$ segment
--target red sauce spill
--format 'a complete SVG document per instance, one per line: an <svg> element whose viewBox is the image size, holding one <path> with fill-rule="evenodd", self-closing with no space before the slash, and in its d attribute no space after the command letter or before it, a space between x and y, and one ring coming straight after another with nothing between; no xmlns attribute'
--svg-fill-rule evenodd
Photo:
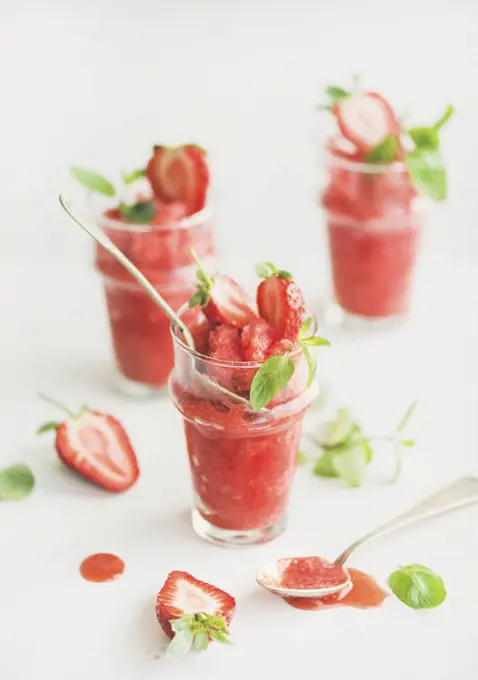
<svg viewBox="0 0 478 680"><path fill-rule="evenodd" d="M356 569L351 568L347 570L352 583L336 593L320 598L302 598L294 597L283 599L292 607L305 610L313 610L326 609L339 606L347 606L357 608L371 608L380 606L389 595L389 593L380 587L374 579L368 574Z"/></svg>
<svg viewBox="0 0 478 680"><path fill-rule="evenodd" d="M104 582L113 580L124 573L125 565L122 559L113 554L105 553L98 553L90 556L83 560L80 566L80 572L84 579L93 582Z"/></svg>
<svg viewBox="0 0 478 680"><path fill-rule="evenodd" d="M344 568L341 566L317 556L312 557L298 558L290 558L279 560L280 582L283 587L298 589L304 589L336 586L347 581L348 576Z"/></svg>

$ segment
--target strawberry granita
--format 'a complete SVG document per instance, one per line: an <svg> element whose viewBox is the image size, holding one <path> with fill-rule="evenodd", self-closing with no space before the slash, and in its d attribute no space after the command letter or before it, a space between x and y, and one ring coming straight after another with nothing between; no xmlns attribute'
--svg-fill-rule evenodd
<svg viewBox="0 0 478 680"><path fill-rule="evenodd" d="M327 106L336 124L337 132L328 139L326 146L326 185L320 199L325 212L330 256L333 291L336 302L346 316L370 320L404 318L408 312L421 235L429 199L439 201L446 197L446 176L439 154L438 131L451 116L451 106L434 126L406 129L390 104L381 94L356 90L349 92L334 87L326 89L331 102Z"/></svg>
<svg viewBox="0 0 478 680"><path fill-rule="evenodd" d="M189 299L194 290L195 267L192 249L205 261L212 262L215 256L214 236L210 209L206 206L209 172L205 152L197 146L188 145L176 148L157 146L145 168L124 177L125 186L122 195L113 207L97 212L96 221L113 242L157 289L173 309L178 309ZM120 389L125 393L136 396L153 394L164 388L173 365L173 352L168 319L121 264L100 246L96 247L95 267L103 277L108 314ZM117 196L116 190L108 181L94 173L75 167L74 176L92 191L108 196Z"/></svg>
<svg viewBox="0 0 478 680"><path fill-rule="evenodd" d="M296 466L303 418L317 392L302 345L317 344L315 321L307 315L301 291L292 280L286 279L297 295L287 296L289 285L277 284L277 274L273 273L259 286L258 305L243 291L228 277L209 278L203 270L193 301L201 301L200 306L180 311L198 347L201 342L202 354L188 347L179 331L173 329L175 367L170 378L170 389L174 405L182 415L194 491L193 527L201 537L225 545L253 544L272 540L284 530L286 513ZM279 333L294 326L307 328L307 337L285 338ZM282 368L289 361L292 374L281 375ZM259 316L266 308L274 324Z"/></svg>

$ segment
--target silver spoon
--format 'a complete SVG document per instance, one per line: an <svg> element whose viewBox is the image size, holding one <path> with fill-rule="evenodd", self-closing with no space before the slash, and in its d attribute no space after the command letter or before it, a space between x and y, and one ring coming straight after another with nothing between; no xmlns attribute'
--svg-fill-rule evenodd
<svg viewBox="0 0 478 680"><path fill-rule="evenodd" d="M90 220L80 217L71 200L60 194L59 199L61 205L68 215L84 230L117 260L135 279L155 303L182 333L188 347L192 350L196 351L194 340L189 330L180 318L149 281L141 272L110 239L105 232ZM200 373L194 368L202 383L234 401L251 407L249 401L212 381L206 374Z"/></svg>
<svg viewBox="0 0 478 680"><path fill-rule="evenodd" d="M361 537L345 549L335 560L332 564L343 567L348 559L354 551L375 539L391 532L402 528L417 521L447 512L464 506L478 502L478 478L465 477L429 496L409 510ZM256 574L256 580L259 585L276 594L286 597L311 598L319 598L339 592L350 584L350 579L345 569L343 569L343 582L326 587L302 589L288 588L281 586L281 579L285 564L289 560L279 560L266 565Z"/></svg>

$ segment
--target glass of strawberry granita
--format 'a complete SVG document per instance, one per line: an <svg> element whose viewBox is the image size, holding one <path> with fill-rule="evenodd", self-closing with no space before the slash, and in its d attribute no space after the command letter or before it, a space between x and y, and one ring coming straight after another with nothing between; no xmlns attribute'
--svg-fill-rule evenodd
<svg viewBox="0 0 478 680"><path fill-rule="evenodd" d="M251 382L251 377L261 365L257 363L220 361L192 351L174 334L175 367L169 380L173 403L182 416L192 479L194 497L192 513L193 528L199 536L213 542L225 545L243 545L267 542L281 534L286 527L288 505L295 472L304 416L317 394L317 386L307 387L308 369L303 355L299 354L294 359L296 366L292 380L267 407L259 411L253 411L247 400L247 389ZM233 385L246 401L237 403L202 382L198 374L206 375L224 384Z"/></svg>
<svg viewBox="0 0 478 680"><path fill-rule="evenodd" d="M90 200L90 209L99 227L154 286L172 308L176 311L190 298L195 288L195 265L191 249L206 262L212 262L215 256L214 234L210 208L208 203L209 169L205 151L191 144L178 147L156 146L145 167L123 176L122 184L115 186L97 173L78 167L71 169L75 179L88 189L90 199L98 194L102 196L101 203ZM116 259L101 247L96 246L95 267L103 278L107 309L120 390L130 396L148 396L163 391L173 364L173 348L169 329L170 321Z"/></svg>
<svg viewBox="0 0 478 680"><path fill-rule="evenodd" d="M430 126L408 127L380 93L362 91L358 86L348 91L335 86L325 89L329 100L326 107L336 131L328 136L325 146L325 187L320 196L327 230L334 304L327 310L327 320L356 328L395 324L405 319L409 312L422 232L431 203L446 199L446 175L440 152L439 131L452 115L453 107L448 107L440 119Z"/></svg>
<svg viewBox="0 0 478 680"><path fill-rule="evenodd" d="M302 293L289 272L275 268L271 263L262 263L256 270L262 281L258 286L255 301L229 276L210 277L200 263L196 292L179 316L194 340L194 349L184 341L183 334L173 327L174 367L169 383L173 403L182 416L194 492L192 523L197 535L216 543L231 546L267 542L282 533L286 524L287 510L298 454L304 416L317 394L312 348L330 343L316 335L316 320L306 309Z"/></svg>

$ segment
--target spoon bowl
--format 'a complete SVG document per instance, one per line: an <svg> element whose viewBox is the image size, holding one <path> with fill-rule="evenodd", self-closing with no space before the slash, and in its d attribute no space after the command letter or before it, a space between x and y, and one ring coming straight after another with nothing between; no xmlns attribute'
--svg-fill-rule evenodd
<svg viewBox="0 0 478 680"><path fill-rule="evenodd" d="M337 593L352 584L344 565L354 551L375 539L418 521L447 512L478 502L478 478L466 477L460 479L429 496L409 510L361 537L349 546L332 563L319 557L295 558L281 558L265 565L256 575L257 583L271 592L283 597L306 598L320 598ZM293 569L292 580L289 576L291 565ZM302 581L301 587L294 586Z"/></svg>

